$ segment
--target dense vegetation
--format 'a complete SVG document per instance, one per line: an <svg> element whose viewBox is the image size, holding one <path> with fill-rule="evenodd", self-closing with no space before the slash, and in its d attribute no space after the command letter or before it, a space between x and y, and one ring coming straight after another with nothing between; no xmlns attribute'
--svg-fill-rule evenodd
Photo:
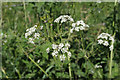
<svg viewBox="0 0 120 80"><path fill-rule="evenodd" d="M87 79L87 78L92 80L98 78L106 79L107 78L114 78L119 80L120 72L120 15L120 4L115 2L107 3L100 3L92 2L88 3L70 2L33 2L31 3L27 2L23 2L15 3L10 2L2 4L2 30L1 34L2 38L2 65L1 69L3 78L33 78L37 80L44 79L54 79L52 80L61 79L68 79L72 80L83 79ZM111 40L106 39L109 43L109 47L107 44L105 45L99 42L98 37L101 33L108 33L110 37L114 38L114 41L109 41ZM62 17L60 18L59 17L64 15L69 16L68 21ZM68 51L64 52L63 47L64 45L66 50L66 47ZM81 25L80 28L73 27L76 26ZM112 45L113 49L110 48L110 45ZM57 49L59 44L60 49ZM61 19L56 21L57 18ZM70 31L74 28L73 32ZM78 22L76 21L80 21L80 24ZM76 25L73 25L74 22ZM63 20L63 22L59 22ZM84 26L88 26L87 28ZM36 36L34 35L36 32Z"/></svg>

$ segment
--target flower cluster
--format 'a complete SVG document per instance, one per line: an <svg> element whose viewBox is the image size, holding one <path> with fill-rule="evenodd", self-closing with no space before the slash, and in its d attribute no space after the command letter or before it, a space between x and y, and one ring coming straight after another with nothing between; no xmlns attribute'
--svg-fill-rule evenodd
<svg viewBox="0 0 120 80"><path fill-rule="evenodd" d="M39 33L35 33L34 36L35 38L39 39L40 35Z"/></svg>
<svg viewBox="0 0 120 80"><path fill-rule="evenodd" d="M95 68L102 68L102 66L101 65L97 65L96 63Z"/></svg>
<svg viewBox="0 0 120 80"><path fill-rule="evenodd" d="M64 44L62 43L58 44L60 45L52 44L52 48L53 52L52 51L52 56L59 57L61 61L64 61L66 57L66 54L70 59L71 55L71 52L69 51L70 45L69 43ZM50 51L49 47L48 49L47 47L46 52L49 53Z"/></svg>
<svg viewBox="0 0 120 80"><path fill-rule="evenodd" d="M34 26L28 29L27 29L25 34L25 38L28 38L29 36L34 35L34 37L31 37L29 38L29 43L31 43L34 44L34 41L35 39L39 39L40 35L39 33L34 33L37 27L37 25L34 25ZM43 29L43 26L40 26L40 29ZM33 33L34 33L34 34Z"/></svg>
<svg viewBox="0 0 120 80"><path fill-rule="evenodd" d="M32 35L33 32L35 32L37 25L34 25L34 26L26 30L25 37L26 38L31 35Z"/></svg>
<svg viewBox="0 0 120 80"><path fill-rule="evenodd" d="M85 30L90 27L86 24L85 24L83 20L79 20L81 21L77 21L76 23L72 23L72 30L71 28L70 33L73 33L74 30L78 32L78 31L83 30Z"/></svg>
<svg viewBox="0 0 120 80"><path fill-rule="evenodd" d="M54 22L59 23L61 20L61 24L62 23L67 21L74 22L73 18L71 16L65 15L63 15L54 20Z"/></svg>
<svg viewBox="0 0 120 80"><path fill-rule="evenodd" d="M107 33L101 33L97 38L98 39L98 44L103 44L104 46L109 46L110 51L113 50L114 37ZM111 45L109 44L109 42L108 42L109 40L112 41L112 44ZM110 45L110 46L109 45Z"/></svg>

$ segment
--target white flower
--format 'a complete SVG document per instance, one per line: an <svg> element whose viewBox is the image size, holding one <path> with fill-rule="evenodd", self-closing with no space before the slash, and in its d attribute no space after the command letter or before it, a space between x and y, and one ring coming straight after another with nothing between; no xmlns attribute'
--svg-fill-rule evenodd
<svg viewBox="0 0 120 80"><path fill-rule="evenodd" d="M35 32L36 28L35 27L31 27L30 30L31 32Z"/></svg>
<svg viewBox="0 0 120 80"><path fill-rule="evenodd" d="M71 57L71 52L67 52L69 57Z"/></svg>
<svg viewBox="0 0 120 80"><path fill-rule="evenodd" d="M110 51L114 50L113 49L113 45L112 45L109 47Z"/></svg>
<svg viewBox="0 0 120 80"><path fill-rule="evenodd" d="M58 17L55 21L54 19L54 22L59 23L59 19Z"/></svg>
<svg viewBox="0 0 120 80"><path fill-rule="evenodd" d="M109 40L111 40L114 44L114 37L110 36Z"/></svg>
<svg viewBox="0 0 120 80"><path fill-rule="evenodd" d="M103 42L104 41L100 39L99 41L98 39L98 44L102 44Z"/></svg>
<svg viewBox="0 0 120 80"><path fill-rule="evenodd" d="M89 25L84 24L86 25L84 27L90 28L89 27Z"/></svg>
<svg viewBox="0 0 120 80"><path fill-rule="evenodd" d="M92 69L91 71L92 75L94 72Z"/></svg>
<svg viewBox="0 0 120 80"><path fill-rule="evenodd" d="M70 28L70 33L73 33L74 28L72 28L71 30Z"/></svg>
<svg viewBox="0 0 120 80"><path fill-rule="evenodd" d="M68 48L63 48L61 49L62 53L63 53L67 52Z"/></svg>
<svg viewBox="0 0 120 80"><path fill-rule="evenodd" d="M43 26L40 26L40 30L44 29L43 28Z"/></svg>
<svg viewBox="0 0 120 80"><path fill-rule="evenodd" d="M72 27L74 28L76 24L77 23L72 23Z"/></svg>
<svg viewBox="0 0 120 80"><path fill-rule="evenodd" d="M1 33L1 37L2 36L5 34Z"/></svg>
<svg viewBox="0 0 120 80"><path fill-rule="evenodd" d="M4 43L7 43L7 40L4 40Z"/></svg>
<svg viewBox="0 0 120 80"><path fill-rule="evenodd" d="M108 41L104 41L103 45L106 46L110 45L109 44Z"/></svg>
<svg viewBox="0 0 120 80"><path fill-rule="evenodd" d="M68 21L64 18L62 18L61 23Z"/></svg>
<svg viewBox="0 0 120 80"><path fill-rule="evenodd" d="M49 47L48 49L47 47L46 52L49 53L50 51Z"/></svg>
<svg viewBox="0 0 120 80"><path fill-rule="evenodd" d="M32 34L34 32L35 32L37 25L34 25L34 26L26 30L25 37L26 38Z"/></svg>
<svg viewBox="0 0 120 80"><path fill-rule="evenodd" d="M96 38L101 39L103 39L103 42L102 40L98 40L98 44L103 44L105 46L109 46L110 51L114 50L113 49L114 37L107 33L102 33ZM107 40L110 40L112 42L110 46Z"/></svg>
<svg viewBox="0 0 120 80"><path fill-rule="evenodd" d="M57 54L53 52L52 55L53 56L55 56Z"/></svg>
<svg viewBox="0 0 120 80"><path fill-rule="evenodd" d="M39 33L35 33L34 36L35 38L39 39L40 35Z"/></svg>
<svg viewBox="0 0 120 80"><path fill-rule="evenodd" d="M70 17L69 20L72 22L74 22L73 18Z"/></svg>
<svg viewBox="0 0 120 80"><path fill-rule="evenodd" d="M25 34L25 38L26 38L32 34L30 31L26 33Z"/></svg>
<svg viewBox="0 0 120 80"><path fill-rule="evenodd" d="M57 57L58 51L54 50L52 54L52 56L53 56Z"/></svg>
<svg viewBox="0 0 120 80"><path fill-rule="evenodd" d="M80 30L85 30L85 27L84 26L80 26Z"/></svg>
<svg viewBox="0 0 120 80"><path fill-rule="evenodd" d="M60 49L65 45L63 43L60 43L58 48Z"/></svg>
<svg viewBox="0 0 120 80"><path fill-rule="evenodd" d="M54 20L54 22L59 23L61 19L61 23L68 21L74 22L72 21L74 21L72 17L71 19L71 16L65 15L63 15L59 17Z"/></svg>
<svg viewBox="0 0 120 80"><path fill-rule="evenodd" d="M70 47L70 44L68 43L65 44L66 47Z"/></svg>
<svg viewBox="0 0 120 80"><path fill-rule="evenodd" d="M100 65L95 65L95 68L102 68L102 66Z"/></svg>
<svg viewBox="0 0 120 80"><path fill-rule="evenodd" d="M102 33L98 36L98 40L99 38L106 39L107 41L108 37L110 37L110 34L106 33Z"/></svg>
<svg viewBox="0 0 120 80"><path fill-rule="evenodd" d="M34 43L33 39L34 40L33 38L29 38L29 43L35 44Z"/></svg>
<svg viewBox="0 0 120 80"><path fill-rule="evenodd" d="M80 27L75 27L75 31L79 31Z"/></svg>
<svg viewBox="0 0 120 80"><path fill-rule="evenodd" d="M63 58L62 60L62 55L60 55L60 59L62 62Z"/></svg>
<svg viewBox="0 0 120 80"><path fill-rule="evenodd" d="M58 45L52 44L52 47L53 49L57 49L58 47Z"/></svg>
<svg viewBox="0 0 120 80"><path fill-rule="evenodd" d="M59 52L56 50L52 51L57 54Z"/></svg>
<svg viewBox="0 0 120 80"><path fill-rule="evenodd" d="M37 25L32 26L35 27L37 27Z"/></svg>
<svg viewBox="0 0 120 80"><path fill-rule="evenodd" d="M83 25L84 27L85 24L83 20L79 20L81 21L77 21L76 24L79 25Z"/></svg>
<svg viewBox="0 0 120 80"><path fill-rule="evenodd" d="M29 37L28 36L28 33L25 33L25 38Z"/></svg>
<svg viewBox="0 0 120 80"><path fill-rule="evenodd" d="M26 32L30 30L31 29L27 29Z"/></svg>
<svg viewBox="0 0 120 80"><path fill-rule="evenodd" d="M36 62L39 63L41 61L39 60Z"/></svg>
<svg viewBox="0 0 120 80"><path fill-rule="evenodd" d="M60 55L60 61L64 61L66 57L63 53L63 55Z"/></svg>
<svg viewBox="0 0 120 80"><path fill-rule="evenodd" d="M86 30L86 28L89 28L89 25L85 24L83 20L79 20L81 21L77 21L76 23L72 23L72 27L73 27L70 31L72 34L74 29L76 30L74 31Z"/></svg>

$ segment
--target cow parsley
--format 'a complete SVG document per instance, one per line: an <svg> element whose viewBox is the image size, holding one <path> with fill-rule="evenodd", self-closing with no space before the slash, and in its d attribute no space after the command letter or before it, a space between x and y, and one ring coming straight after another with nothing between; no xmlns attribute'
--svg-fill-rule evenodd
<svg viewBox="0 0 120 80"><path fill-rule="evenodd" d="M40 35L39 33L35 33L37 26L38 25L34 25L33 27L27 29L25 34L25 38L28 38L29 43L30 43L34 44L34 40L37 39L39 39ZM43 26L40 26L40 30L44 29L43 28ZM30 38L29 39L29 37L30 37Z"/></svg>
<svg viewBox="0 0 120 80"><path fill-rule="evenodd" d="M86 24L85 24L83 20L79 20L81 21L77 21L76 23L72 23L72 29L70 29L70 33L74 33L72 32L75 31L79 32L81 30L85 30L90 27Z"/></svg>
<svg viewBox="0 0 120 80"><path fill-rule="evenodd" d="M35 32L37 25L34 25L34 26L26 30L25 37L26 38L31 35L32 35L33 32Z"/></svg>
<svg viewBox="0 0 120 80"><path fill-rule="evenodd" d="M63 23L68 21L73 22L74 22L73 18L71 16L65 15L61 15L61 16L55 19L54 22L59 23L59 22Z"/></svg>
<svg viewBox="0 0 120 80"><path fill-rule="evenodd" d="M72 54L71 53L69 50L70 46L70 44L68 43L63 44L65 43L63 43L61 43L57 45L56 44L52 44L52 50L50 50L54 52L52 52L52 56L53 56L60 59L60 61L64 61L67 55L69 58L70 58ZM47 48L46 51L48 54L50 49L48 48Z"/></svg>
<svg viewBox="0 0 120 80"><path fill-rule="evenodd" d="M50 48L47 48L46 51L48 54L50 52Z"/></svg>
<svg viewBox="0 0 120 80"><path fill-rule="evenodd" d="M96 63L95 68L102 68L102 66L101 65L97 65Z"/></svg>
<svg viewBox="0 0 120 80"><path fill-rule="evenodd" d="M33 38L29 38L29 43L35 44L34 43L34 39Z"/></svg>
<svg viewBox="0 0 120 80"><path fill-rule="evenodd" d="M64 61L66 57L63 53L63 55L60 55L60 61Z"/></svg>
<svg viewBox="0 0 120 80"><path fill-rule="evenodd" d="M109 46L110 51L113 50L113 44L109 43L110 42L114 43L114 37L107 33L102 33L97 37L98 41L98 45L99 44L106 46ZM111 45L110 46L110 44L111 44Z"/></svg>
<svg viewBox="0 0 120 80"><path fill-rule="evenodd" d="M35 38L39 39L40 35L39 33L35 33L34 36Z"/></svg>

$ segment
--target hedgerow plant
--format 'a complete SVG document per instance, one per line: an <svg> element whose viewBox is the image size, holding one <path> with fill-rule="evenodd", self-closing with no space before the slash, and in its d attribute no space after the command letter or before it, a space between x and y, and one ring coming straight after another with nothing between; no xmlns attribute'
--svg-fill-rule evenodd
<svg viewBox="0 0 120 80"><path fill-rule="evenodd" d="M107 3L27 3L29 4L22 3L24 6L17 8L20 9L21 14L25 14L24 18L18 17L12 20L11 16L7 17L3 17L3 21L8 20L8 24L4 23L3 33L1 33L2 37L3 45L2 50L3 60L3 65L1 69L3 73L3 77L8 78L12 77L15 78L21 78L19 79L25 78L46 79L56 80L57 79L65 79L76 80L82 78L82 79L107 78L114 78L119 76L119 53L120 48L119 47L119 42L120 40L118 36L120 31L119 30L119 11L117 11L119 8L115 0L115 4L110 2L107 8L106 5ZM7 27L13 25L11 22L14 22L15 27L10 27L8 30ZM18 18L19 19L24 22L17 22ZM9 13L9 11L7 12L3 10L4 13ZM20 28L16 26L25 26ZM103 15L97 17L95 15ZM17 16L20 15L18 11ZM102 8L104 5L106 8ZM13 13L10 15L14 16ZM80 13L79 10L77 10L80 9Z"/></svg>

